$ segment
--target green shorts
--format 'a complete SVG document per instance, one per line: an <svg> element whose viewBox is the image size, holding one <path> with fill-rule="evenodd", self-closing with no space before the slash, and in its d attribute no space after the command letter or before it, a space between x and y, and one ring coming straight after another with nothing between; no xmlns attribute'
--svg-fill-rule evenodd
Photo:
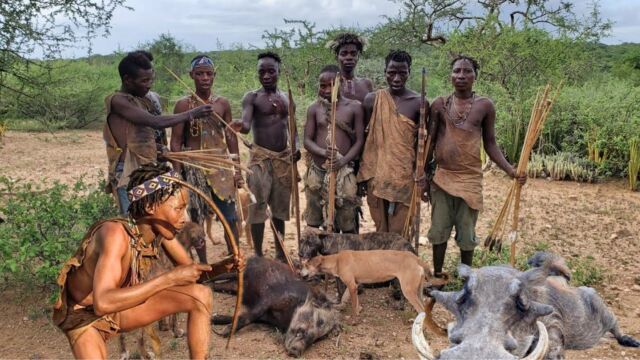
<svg viewBox="0 0 640 360"><path fill-rule="evenodd" d="M462 198L453 196L447 193L433 184L431 188L431 202L432 206L431 225L427 235L430 242L435 245L447 242L451 235L454 225L456 230L455 240L460 249L464 251L473 250L478 244L478 239L475 233L475 228L479 212L480 211L470 208Z"/></svg>

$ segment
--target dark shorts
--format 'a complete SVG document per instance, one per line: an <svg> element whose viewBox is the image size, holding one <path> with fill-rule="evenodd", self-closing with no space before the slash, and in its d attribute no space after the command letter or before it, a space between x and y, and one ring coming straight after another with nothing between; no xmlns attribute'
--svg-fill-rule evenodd
<svg viewBox="0 0 640 360"><path fill-rule="evenodd" d="M462 198L456 197L449 194L439 188L434 184L431 188L431 202L432 206L431 225L428 234L428 238L431 243L435 245L447 242L451 235L452 230L455 225L456 232L455 239L461 250L466 251L473 250L478 244L478 240L476 236L475 229L479 211L471 208L467 204Z"/></svg>

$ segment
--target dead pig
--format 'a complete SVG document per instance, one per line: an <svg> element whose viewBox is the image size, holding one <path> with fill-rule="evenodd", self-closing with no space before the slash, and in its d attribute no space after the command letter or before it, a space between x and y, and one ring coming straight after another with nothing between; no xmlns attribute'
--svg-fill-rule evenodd
<svg viewBox="0 0 640 360"><path fill-rule="evenodd" d="M266 323L274 326L285 334L285 348L289 355L299 357L312 344L317 340L325 336L338 325L338 314L334 304L321 292L313 289L305 282L301 280L283 263L261 257L252 257L247 262L244 278L244 285L242 302L245 310L239 317L238 324L238 330L251 323L258 322ZM235 283L215 283L211 285L214 291L235 292ZM213 324L231 324L231 317L217 315L212 318ZM230 325L224 330L223 335L228 336L230 329Z"/></svg>
<svg viewBox="0 0 640 360"><path fill-rule="evenodd" d="M524 273L507 266L489 266L474 270L463 264L458 269L460 275L465 281L464 289L457 292L432 291L433 297L455 315L457 321L449 325L450 347L441 352L439 359L480 358L505 359L517 359L525 356L550 359L563 359L565 349L581 350L593 347L605 333L611 332L622 346L640 347L640 342L622 333L614 316L593 288L569 286L570 272L561 257L546 253L538 253L529 261L533 268ZM414 332L414 343L423 358L430 358L428 346L421 331Z"/></svg>

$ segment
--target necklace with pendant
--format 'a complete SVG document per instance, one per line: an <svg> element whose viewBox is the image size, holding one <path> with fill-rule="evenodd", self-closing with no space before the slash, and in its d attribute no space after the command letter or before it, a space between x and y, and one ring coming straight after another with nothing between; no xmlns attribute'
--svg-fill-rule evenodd
<svg viewBox="0 0 640 360"><path fill-rule="evenodd" d="M452 94L448 106L447 113L449 117L452 121L456 127L460 127L466 122L467 118L470 113L476 97L474 92L472 94L471 100L467 105L466 103L462 109L460 109L458 104L456 104L456 99L458 99L455 94ZM460 101L464 100L459 99Z"/></svg>

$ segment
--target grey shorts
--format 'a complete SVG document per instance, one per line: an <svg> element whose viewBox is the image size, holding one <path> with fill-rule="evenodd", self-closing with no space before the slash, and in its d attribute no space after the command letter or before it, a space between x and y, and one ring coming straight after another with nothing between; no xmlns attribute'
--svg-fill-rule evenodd
<svg viewBox="0 0 640 360"><path fill-rule="evenodd" d="M250 167L252 174L248 175L247 180L248 186L251 191L256 197L256 203L249 206L247 222L250 224L256 224L263 223L268 219L267 212L267 206L270 208L273 218L285 221L289 220L290 214L291 186L283 180L278 178L274 172L271 160L266 160L259 165L254 165Z"/></svg>

